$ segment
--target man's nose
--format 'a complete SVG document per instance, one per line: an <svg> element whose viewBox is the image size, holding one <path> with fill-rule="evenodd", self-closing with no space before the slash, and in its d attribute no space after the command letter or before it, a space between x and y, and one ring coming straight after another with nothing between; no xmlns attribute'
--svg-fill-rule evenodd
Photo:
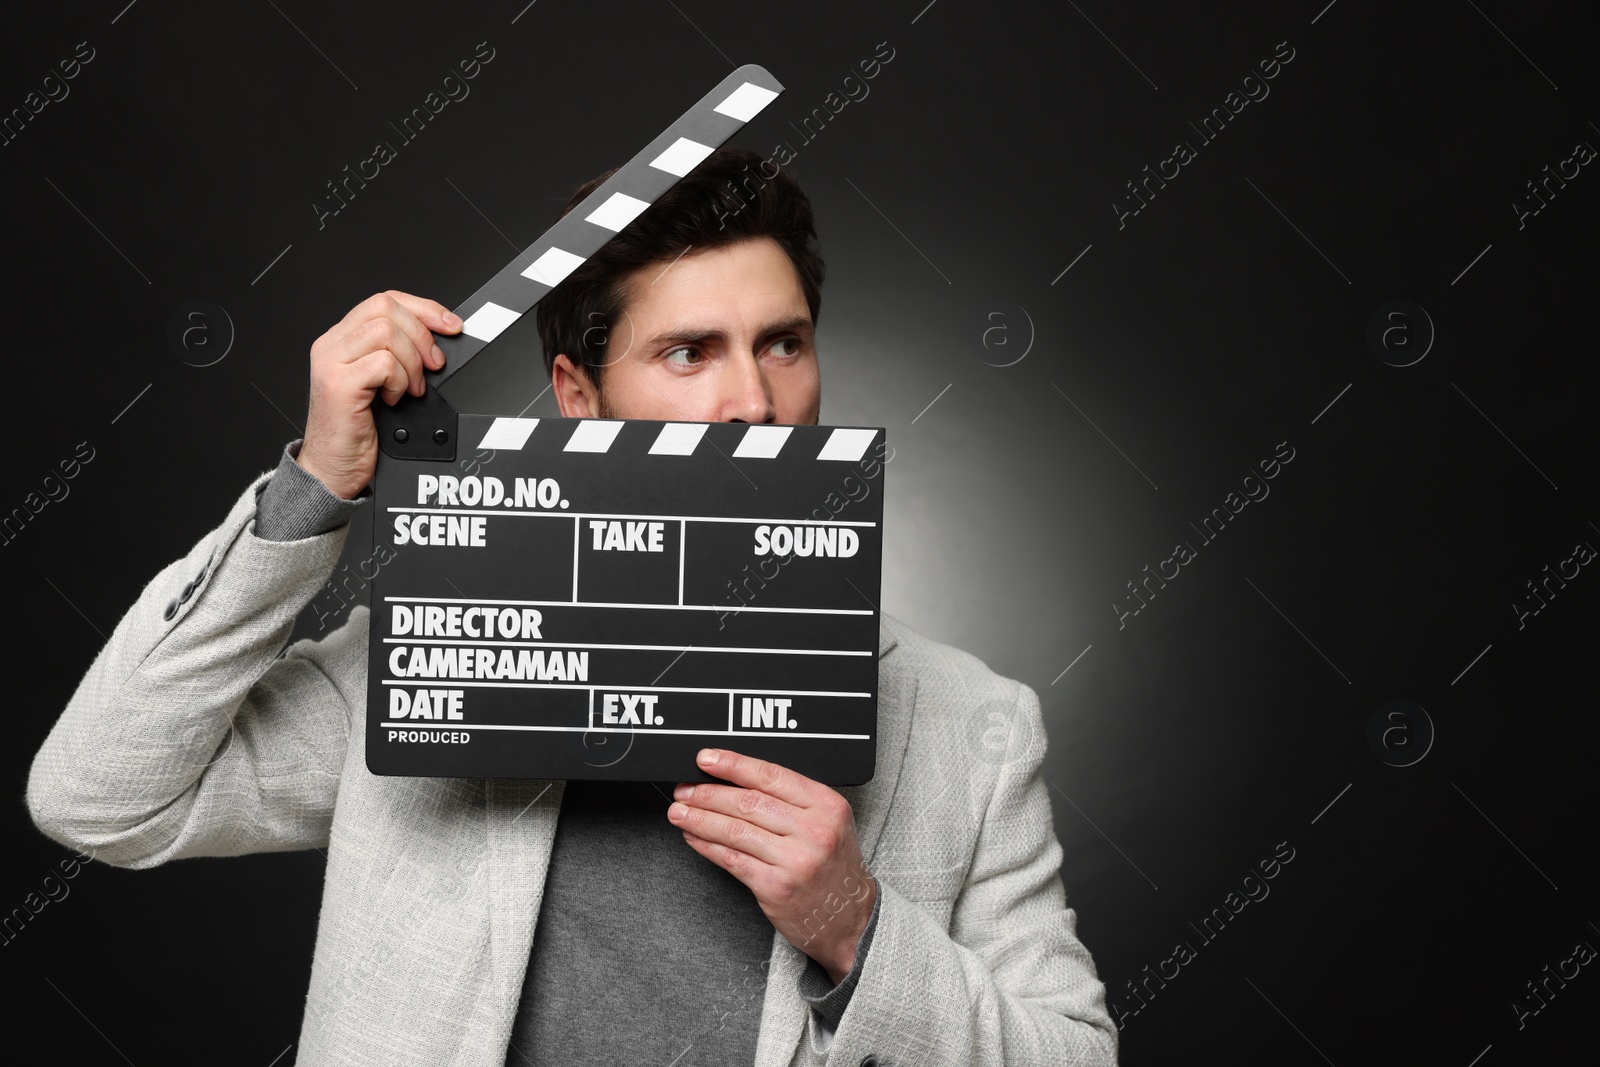
<svg viewBox="0 0 1600 1067"><path fill-rule="evenodd" d="M769 384L764 370L754 354L747 353L730 361L724 383L724 395L720 398L722 409L721 421L733 421L757 424L771 422L777 415L771 399Z"/></svg>

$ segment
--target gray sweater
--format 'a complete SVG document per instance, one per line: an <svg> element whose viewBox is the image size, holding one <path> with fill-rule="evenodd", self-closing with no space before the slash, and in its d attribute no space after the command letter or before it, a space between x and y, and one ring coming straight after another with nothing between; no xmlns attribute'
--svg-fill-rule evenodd
<svg viewBox="0 0 1600 1067"><path fill-rule="evenodd" d="M676 1067L751 1063L754 1059L774 930L749 889L728 873L695 853L665 816L675 782L567 782L532 950L506 1060L507 1066L637 1063ZM286 541L315 536L345 524L370 495L370 489L346 502L295 462L301 441L290 441L259 500L255 534L265 540ZM830 1031L838 1027L868 954L879 911L876 903L850 972L836 987L814 959L798 977L798 991Z"/></svg>

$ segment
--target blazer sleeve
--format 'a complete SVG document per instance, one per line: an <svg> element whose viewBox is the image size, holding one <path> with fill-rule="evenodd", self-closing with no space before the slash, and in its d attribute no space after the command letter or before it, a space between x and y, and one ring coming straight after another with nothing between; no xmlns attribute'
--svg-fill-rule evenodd
<svg viewBox="0 0 1600 1067"><path fill-rule="evenodd" d="M997 1067L1001 1065L1114 1066L1118 1039L1091 956L1076 935L1076 913L1067 906L1059 870L1063 853L1055 835L1048 791L1041 770L1047 741L1036 693L1019 684L1018 710L1028 743L998 775L982 819L971 865L954 906L948 930L928 911L899 893L890 881L879 878L880 910L872 944L851 999L830 1042L809 1018L801 1061L829 1067L856 1067L872 1055L881 1067Z"/></svg>
<svg viewBox="0 0 1600 1067"><path fill-rule="evenodd" d="M348 525L297 540L267 541L254 532L259 497L272 475L259 477L234 503L225 521L147 584L86 673L32 761L25 798L34 823L50 838L119 867L148 868L175 858L325 847L353 718L364 705L366 610L359 608L330 636L286 646L296 617L325 583L343 548Z"/></svg>

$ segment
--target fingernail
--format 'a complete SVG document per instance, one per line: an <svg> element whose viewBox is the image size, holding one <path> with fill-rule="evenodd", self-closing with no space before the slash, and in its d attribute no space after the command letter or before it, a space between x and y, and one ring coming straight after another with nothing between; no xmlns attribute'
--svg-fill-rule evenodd
<svg viewBox="0 0 1600 1067"><path fill-rule="evenodd" d="M717 749L702 749L699 753L697 758L700 763L707 765L712 765L716 763L719 754Z"/></svg>
<svg viewBox="0 0 1600 1067"><path fill-rule="evenodd" d="M432 345L431 353L436 363L442 365L444 361L444 355L440 347L436 343Z"/></svg>
<svg viewBox="0 0 1600 1067"><path fill-rule="evenodd" d="M461 325L462 321L457 315L447 310L443 313L442 317L444 324L448 327L453 329Z"/></svg>
<svg viewBox="0 0 1600 1067"><path fill-rule="evenodd" d="M686 800L692 791L692 787L688 785L679 785L674 789L673 794L674 798L678 800Z"/></svg>
<svg viewBox="0 0 1600 1067"><path fill-rule="evenodd" d="M688 809L686 805L675 801L669 808L668 815L673 818L680 818L686 813Z"/></svg>

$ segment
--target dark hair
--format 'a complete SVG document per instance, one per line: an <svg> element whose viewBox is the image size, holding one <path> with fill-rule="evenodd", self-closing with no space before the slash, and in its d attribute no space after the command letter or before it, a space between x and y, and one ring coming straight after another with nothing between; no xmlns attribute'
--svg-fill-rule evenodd
<svg viewBox="0 0 1600 1067"><path fill-rule="evenodd" d="M818 251L811 203L797 181L755 152L727 145L711 154L547 294L536 307L536 319L547 371L552 374L555 357L563 352L576 361L599 389L609 336L627 300L626 277L640 266L716 249L748 238L771 237L784 249L797 273L814 323L820 314L824 264ZM578 186L558 217L564 216L615 172L615 167Z"/></svg>

